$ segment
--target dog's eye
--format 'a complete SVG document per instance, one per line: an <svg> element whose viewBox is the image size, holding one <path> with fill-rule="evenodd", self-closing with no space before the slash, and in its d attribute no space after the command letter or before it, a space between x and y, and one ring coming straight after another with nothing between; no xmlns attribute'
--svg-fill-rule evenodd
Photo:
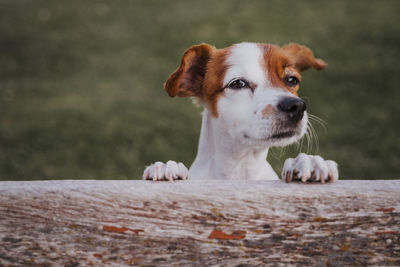
<svg viewBox="0 0 400 267"><path fill-rule="evenodd" d="M239 89L248 88L249 86L247 82L245 80L241 79L237 79L229 83L226 87L232 89Z"/></svg>
<svg viewBox="0 0 400 267"><path fill-rule="evenodd" d="M296 86L300 83L299 79L295 76L286 76L284 81L286 85L292 87Z"/></svg>

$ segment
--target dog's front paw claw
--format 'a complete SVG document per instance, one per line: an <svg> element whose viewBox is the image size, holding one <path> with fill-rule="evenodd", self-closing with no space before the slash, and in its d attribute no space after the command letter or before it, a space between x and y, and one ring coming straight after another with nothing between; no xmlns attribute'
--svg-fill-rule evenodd
<svg viewBox="0 0 400 267"><path fill-rule="evenodd" d="M170 181L177 180L186 180L188 177L188 170L182 163L178 163L174 161L168 161L166 164L161 162L156 162L147 167L144 171L143 176L143 180L163 181L164 180Z"/></svg>
<svg viewBox="0 0 400 267"><path fill-rule="evenodd" d="M338 178L338 170L337 163L331 160L324 160L322 157L309 155L301 153L294 159L290 158L285 161L284 166L282 172L282 179L288 183L292 181L310 182L319 182L323 183L328 182L335 182Z"/></svg>

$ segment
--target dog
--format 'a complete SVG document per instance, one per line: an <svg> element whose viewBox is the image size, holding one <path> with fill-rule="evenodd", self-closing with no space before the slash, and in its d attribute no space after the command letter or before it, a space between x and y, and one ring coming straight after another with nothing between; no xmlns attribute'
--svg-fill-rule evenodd
<svg viewBox="0 0 400 267"><path fill-rule="evenodd" d="M157 181L161 180L194 179L279 180L278 176L266 160L269 148L276 146L286 146L299 140L306 133L308 125L308 116L305 103L298 95L301 79L300 73L310 67L320 71L326 67L326 63L321 59L315 58L312 51L307 47L294 43L281 47L269 44L244 42L220 49L204 43L190 47L183 55L180 66L169 77L164 86L170 97L193 97L196 103L204 106L198 152L194 161L189 170L181 163L170 161L166 163L157 162L145 168L142 179ZM301 153L295 158L290 158L285 161L282 172L282 180L288 182L294 181L326 183L338 180L338 170L337 163L331 160L325 160L319 156Z"/></svg>

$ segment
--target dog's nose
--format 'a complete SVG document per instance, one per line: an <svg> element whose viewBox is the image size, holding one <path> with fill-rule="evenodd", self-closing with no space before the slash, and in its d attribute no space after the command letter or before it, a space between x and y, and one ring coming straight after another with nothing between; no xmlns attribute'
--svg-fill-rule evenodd
<svg viewBox="0 0 400 267"><path fill-rule="evenodd" d="M306 109L306 105L304 101L298 98L290 97L288 97L283 99L279 102L278 107L279 111L283 112L287 114L288 118L291 122L296 123L300 121L303 117L304 116L304 112Z"/></svg>

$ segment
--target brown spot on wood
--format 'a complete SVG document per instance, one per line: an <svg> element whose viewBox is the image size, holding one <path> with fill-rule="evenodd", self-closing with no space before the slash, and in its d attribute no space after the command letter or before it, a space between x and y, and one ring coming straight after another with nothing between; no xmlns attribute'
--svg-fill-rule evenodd
<svg viewBox="0 0 400 267"><path fill-rule="evenodd" d="M395 231L379 231L375 233L378 235L396 235L400 233L396 231Z"/></svg>
<svg viewBox="0 0 400 267"><path fill-rule="evenodd" d="M245 238L246 236L246 231L235 231L231 234L228 234L216 229L212 231L208 238L211 239L230 240L240 240Z"/></svg>
<svg viewBox="0 0 400 267"><path fill-rule="evenodd" d="M255 233L258 234L264 234L264 230L260 229L256 229L252 231Z"/></svg>
<svg viewBox="0 0 400 267"><path fill-rule="evenodd" d="M386 213L391 213L396 210L394 209L396 208L391 208L393 207L389 208L380 208L376 209L376 211L380 211Z"/></svg>
<svg viewBox="0 0 400 267"><path fill-rule="evenodd" d="M124 262L128 265L132 265L137 264L140 260L137 258L131 258L125 261L127 262Z"/></svg>
<svg viewBox="0 0 400 267"><path fill-rule="evenodd" d="M347 243L343 245L340 247L341 252L342 251L345 252L349 250L351 246L351 244Z"/></svg>
<svg viewBox="0 0 400 267"><path fill-rule="evenodd" d="M329 219L322 217L316 217L312 220L315 222L325 222Z"/></svg>

